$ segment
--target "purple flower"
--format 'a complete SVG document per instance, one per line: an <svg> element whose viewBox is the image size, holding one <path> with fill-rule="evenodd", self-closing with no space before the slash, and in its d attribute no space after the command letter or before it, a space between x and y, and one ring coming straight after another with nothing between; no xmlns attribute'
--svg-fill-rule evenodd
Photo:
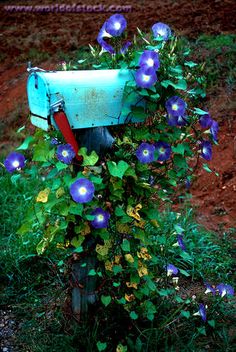
<svg viewBox="0 0 236 352"><path fill-rule="evenodd" d="M147 68L153 68L157 71L160 66L159 54L156 52L152 50L145 50L140 57L139 62L139 66Z"/></svg>
<svg viewBox="0 0 236 352"><path fill-rule="evenodd" d="M205 159L209 161L212 159L212 144L208 141L202 141L201 146L201 156Z"/></svg>
<svg viewBox="0 0 236 352"><path fill-rule="evenodd" d="M218 138L218 134L219 128L218 121L217 123L214 119L210 128L210 130L211 134L214 141L215 142L217 142Z"/></svg>
<svg viewBox="0 0 236 352"><path fill-rule="evenodd" d="M213 121L210 115L209 114L206 114L202 115L199 119L200 124L202 128L209 128L212 124Z"/></svg>
<svg viewBox="0 0 236 352"><path fill-rule="evenodd" d="M177 126L178 118L178 117L170 115L167 115L166 118L167 122L169 126Z"/></svg>
<svg viewBox="0 0 236 352"><path fill-rule="evenodd" d="M206 283L205 282L206 289L205 294L209 293L213 293L211 294L215 295L215 290L210 284Z"/></svg>
<svg viewBox="0 0 236 352"><path fill-rule="evenodd" d="M141 143L137 150L136 151L136 155L138 159L141 163L149 163L155 160L154 159L155 146L151 144L147 143Z"/></svg>
<svg viewBox="0 0 236 352"><path fill-rule="evenodd" d="M15 170L19 170L23 168L25 165L25 159L24 155L21 154L17 152L11 152L7 157L4 162L5 167L9 173L13 173Z"/></svg>
<svg viewBox="0 0 236 352"><path fill-rule="evenodd" d="M164 161L170 158L171 152L171 147L168 143L160 141L156 143L155 142L155 146L157 153L158 151L158 156L157 161Z"/></svg>
<svg viewBox="0 0 236 352"><path fill-rule="evenodd" d="M202 303L200 303L199 306L199 313L203 321L206 322L207 319L206 314L206 308L204 304Z"/></svg>
<svg viewBox="0 0 236 352"><path fill-rule="evenodd" d="M184 251L186 251L186 247L184 242L183 239L183 235L179 234L177 236L177 241L180 248Z"/></svg>
<svg viewBox="0 0 236 352"><path fill-rule="evenodd" d="M188 124L188 117L186 116L178 116L177 119L177 125L180 126L184 126Z"/></svg>
<svg viewBox="0 0 236 352"><path fill-rule="evenodd" d="M191 181L187 178L186 177L185 183L185 187L188 189L190 189L191 185Z"/></svg>
<svg viewBox="0 0 236 352"><path fill-rule="evenodd" d="M95 188L94 187L93 183L87 179L83 178L80 178L70 185L70 193L74 201L78 203L86 203L91 201L94 195Z"/></svg>
<svg viewBox="0 0 236 352"><path fill-rule="evenodd" d="M58 160L62 161L63 163L70 164L72 160L75 156L76 155L71 145L70 144L67 144L63 145L59 145L57 148L56 157L57 155Z"/></svg>
<svg viewBox="0 0 236 352"><path fill-rule="evenodd" d="M220 296L223 297L226 295L232 295L233 297L234 293L234 289L231 285L220 283L222 284L220 284L216 286L216 290L219 291Z"/></svg>
<svg viewBox="0 0 236 352"><path fill-rule="evenodd" d="M169 26L161 22L158 22L152 26L152 30L153 32L154 38L157 38L162 37L163 40L168 40L171 35L171 30Z"/></svg>
<svg viewBox="0 0 236 352"><path fill-rule="evenodd" d="M177 96L173 96L167 100L165 105L167 110L168 114L175 117L183 116L185 113L186 108L186 104L184 100Z"/></svg>
<svg viewBox="0 0 236 352"><path fill-rule="evenodd" d="M145 88L149 88L155 84L157 80L157 78L156 71L152 68L141 67L141 68L136 71L135 78L136 82L139 87Z"/></svg>
<svg viewBox="0 0 236 352"><path fill-rule="evenodd" d="M108 226L108 222L110 217L110 214L106 211L105 211L101 208L97 208L90 214L95 216L94 220L91 221L92 226L97 229L104 228L106 228Z"/></svg>
<svg viewBox="0 0 236 352"><path fill-rule="evenodd" d="M126 28L127 26L127 22L123 15L119 14L113 14L105 23L105 28L106 32L115 37L120 36Z"/></svg>
<svg viewBox="0 0 236 352"><path fill-rule="evenodd" d="M52 138L50 142L51 145L56 145L60 144L59 140L56 138Z"/></svg>
<svg viewBox="0 0 236 352"><path fill-rule="evenodd" d="M106 38L111 38L112 36L107 32L105 28L106 28L106 22L105 22L100 30L98 35L97 38L98 43L102 46L103 49L111 54L114 54L115 52L114 48L103 39Z"/></svg>
<svg viewBox="0 0 236 352"><path fill-rule="evenodd" d="M126 55L125 54L128 50L128 48L133 44L129 41L127 41L122 47L120 50L120 52L122 55Z"/></svg>
<svg viewBox="0 0 236 352"><path fill-rule="evenodd" d="M172 264L168 264L166 268L167 272L167 276L172 276L174 273L174 275L178 274L179 271L177 267L176 267Z"/></svg>

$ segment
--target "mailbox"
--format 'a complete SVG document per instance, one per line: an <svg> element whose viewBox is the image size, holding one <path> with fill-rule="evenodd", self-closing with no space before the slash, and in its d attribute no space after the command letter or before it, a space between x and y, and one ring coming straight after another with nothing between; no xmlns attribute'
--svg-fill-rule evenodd
<svg viewBox="0 0 236 352"><path fill-rule="evenodd" d="M46 71L35 68L29 70L30 73L27 84L27 91L31 120L32 124L44 130L48 130L52 126L57 129L58 127L54 119L54 107L58 106L66 115L71 129L78 129L121 124L131 122L135 122L135 118L128 113L132 100L132 105L138 102L138 94L132 92L132 99L127 99L124 95L124 88L127 81L133 80L133 75L131 71L122 69L102 70L61 71Z"/></svg>

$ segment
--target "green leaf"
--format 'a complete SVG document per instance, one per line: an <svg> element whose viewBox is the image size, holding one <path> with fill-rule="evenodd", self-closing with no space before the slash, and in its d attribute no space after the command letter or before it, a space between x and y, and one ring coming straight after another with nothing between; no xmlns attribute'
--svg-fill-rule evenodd
<svg viewBox="0 0 236 352"><path fill-rule="evenodd" d="M95 276L97 274L95 270L93 269L91 269L88 274L88 276Z"/></svg>
<svg viewBox="0 0 236 352"><path fill-rule="evenodd" d="M109 294L108 296L102 295L101 298L102 303L106 306L108 306L111 302L111 297Z"/></svg>
<svg viewBox="0 0 236 352"><path fill-rule="evenodd" d="M48 141L41 141L35 146L34 151L33 158L32 160L34 161L45 162L52 158L54 154L54 152L52 149L50 152L49 143Z"/></svg>
<svg viewBox="0 0 236 352"><path fill-rule="evenodd" d="M205 326L204 326L197 328L197 329L200 335L205 335L206 337L206 331Z"/></svg>
<svg viewBox="0 0 236 352"><path fill-rule="evenodd" d="M141 122L145 120L147 116L147 114L144 109L145 108L138 106L140 107L135 106L133 107L132 108L132 117L139 120Z"/></svg>
<svg viewBox="0 0 236 352"><path fill-rule="evenodd" d="M176 83L175 83L169 80L165 80L161 82L161 85L165 87L166 88L170 85L176 89L182 90L186 90L187 88L187 84L186 80L182 79L181 79Z"/></svg>
<svg viewBox="0 0 236 352"><path fill-rule="evenodd" d="M115 209L115 215L119 217L126 215L125 211L120 207L118 205Z"/></svg>
<svg viewBox="0 0 236 352"><path fill-rule="evenodd" d="M185 317L185 318L189 319L191 315L189 311L182 310L181 312L181 316Z"/></svg>
<svg viewBox="0 0 236 352"><path fill-rule="evenodd" d="M122 160L120 160L118 164L112 161L108 161L107 163L108 169L111 175L118 178L122 179L126 171L129 167L129 164Z"/></svg>
<svg viewBox="0 0 236 352"><path fill-rule="evenodd" d="M60 171L67 168L68 166L69 165L62 162L61 163L60 161L56 163L56 167L58 171Z"/></svg>
<svg viewBox="0 0 236 352"><path fill-rule="evenodd" d="M104 351L107 347L107 343L104 342L103 344L101 341L98 341L96 345L97 345L98 351Z"/></svg>
<svg viewBox="0 0 236 352"><path fill-rule="evenodd" d="M203 164L203 169L208 172L211 173L212 171L208 166L207 164Z"/></svg>
<svg viewBox="0 0 236 352"><path fill-rule="evenodd" d="M20 174L16 174L12 176L11 175L11 179L10 177L12 183L15 185L17 185L17 180L22 176Z"/></svg>
<svg viewBox="0 0 236 352"><path fill-rule="evenodd" d="M190 67L191 68L198 65L198 64L192 61L187 61L183 64L186 66Z"/></svg>
<svg viewBox="0 0 236 352"><path fill-rule="evenodd" d="M24 141L17 149L18 150L27 150L30 144L34 141L34 137L32 136L28 136Z"/></svg>
<svg viewBox="0 0 236 352"><path fill-rule="evenodd" d="M127 239L123 239L123 241L121 245L122 250L128 252L130 251L130 243Z"/></svg>
<svg viewBox="0 0 236 352"><path fill-rule="evenodd" d="M124 270L122 268L120 265L114 265L112 269L115 275L116 275Z"/></svg>
<svg viewBox="0 0 236 352"><path fill-rule="evenodd" d="M130 317L132 320L136 320L138 317L138 316L135 311L131 311L130 313Z"/></svg>
<svg viewBox="0 0 236 352"><path fill-rule="evenodd" d="M208 320L208 324L212 327L215 328L215 324L216 326L215 321L216 320Z"/></svg>
<svg viewBox="0 0 236 352"><path fill-rule="evenodd" d="M85 147L81 147L78 153L79 156L80 154L83 158L83 161L82 166L94 166L97 162L99 159L99 157L95 151L92 151L90 155L87 154L87 148Z"/></svg>
<svg viewBox="0 0 236 352"><path fill-rule="evenodd" d="M69 208L69 211L68 211L70 214L82 216L83 208L83 204L79 203L76 204L72 203Z"/></svg>
<svg viewBox="0 0 236 352"><path fill-rule="evenodd" d="M194 108L194 112L199 115L204 115L209 113L199 108Z"/></svg>
<svg viewBox="0 0 236 352"><path fill-rule="evenodd" d="M84 247L80 246L78 247L74 250L72 251L78 253L82 253L83 252L83 248Z"/></svg>
<svg viewBox="0 0 236 352"><path fill-rule="evenodd" d="M120 286L120 282L113 282L113 286L117 288L118 287Z"/></svg>
<svg viewBox="0 0 236 352"><path fill-rule="evenodd" d="M179 154L184 155L185 149L185 148L183 144L179 144L175 147L172 147L172 151L175 153Z"/></svg>
<svg viewBox="0 0 236 352"><path fill-rule="evenodd" d="M191 276L190 275L187 271L183 269L179 269L179 272L183 275L187 277Z"/></svg>

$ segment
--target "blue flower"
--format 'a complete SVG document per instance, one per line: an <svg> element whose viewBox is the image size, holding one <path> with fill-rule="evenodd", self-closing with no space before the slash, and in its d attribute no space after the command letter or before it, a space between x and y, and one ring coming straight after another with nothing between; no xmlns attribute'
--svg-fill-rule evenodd
<svg viewBox="0 0 236 352"><path fill-rule="evenodd" d="M98 35L97 38L98 43L100 44L103 49L104 50L110 53L110 54L114 54L115 52L114 48L104 40L105 37L109 38L113 37L106 31L106 22L105 22L100 30Z"/></svg>
<svg viewBox="0 0 236 352"><path fill-rule="evenodd" d="M216 288L216 289L219 293L221 297L224 297L226 295L232 295L233 297L234 293L234 289L231 285L220 283L222 284L217 285Z"/></svg>
<svg viewBox="0 0 236 352"><path fill-rule="evenodd" d="M174 275L178 274L179 270L179 269L172 264L168 264L166 268L167 272L167 276L172 276L174 273Z"/></svg>
<svg viewBox="0 0 236 352"><path fill-rule="evenodd" d="M199 306L199 313L203 321L206 322L207 318L206 313L206 308L204 304L202 303L200 303Z"/></svg>
<svg viewBox="0 0 236 352"><path fill-rule="evenodd" d="M184 126L188 124L188 117L186 116L178 116L177 119L177 125L180 126Z"/></svg>
<svg viewBox="0 0 236 352"><path fill-rule="evenodd" d="M58 139L53 137L54 138L51 138L50 144L52 145L56 145L60 144L59 140Z"/></svg>
<svg viewBox="0 0 236 352"><path fill-rule="evenodd" d="M147 143L141 143L137 150L136 151L136 155L138 159L141 163L149 163L155 160L154 159L155 146L151 144Z"/></svg>
<svg viewBox="0 0 236 352"><path fill-rule="evenodd" d="M138 69L135 74L135 79L138 86L144 88L149 88L155 84L157 80L157 78L156 71L152 68L150 68L142 67Z"/></svg>
<svg viewBox="0 0 236 352"><path fill-rule="evenodd" d="M169 26L161 22L158 22L152 26L152 30L153 32L154 38L161 38L165 41L167 41L171 35L171 30Z"/></svg>
<svg viewBox="0 0 236 352"><path fill-rule="evenodd" d="M177 236L177 241L180 248L184 251L186 251L186 247L184 242L183 239L183 235L179 234Z"/></svg>
<svg viewBox="0 0 236 352"><path fill-rule="evenodd" d="M56 157L57 155L58 160L62 161L63 163L70 164L72 160L75 156L76 155L71 145L70 144L67 144L63 145L59 145L57 148Z"/></svg>
<svg viewBox="0 0 236 352"><path fill-rule="evenodd" d="M91 201L94 195L95 189L95 188L92 182L87 179L83 178L80 178L70 185L70 193L74 201L78 203L86 203Z"/></svg>
<svg viewBox="0 0 236 352"><path fill-rule="evenodd" d="M13 152L9 154L5 160L4 163L6 169L9 173L13 173L15 170L19 170L23 168L25 165L25 159L24 155L21 154L17 152Z"/></svg>
<svg viewBox="0 0 236 352"><path fill-rule="evenodd" d="M205 283L206 289L205 294L210 293L212 293L214 296L216 291L210 284L206 283Z"/></svg>
<svg viewBox="0 0 236 352"><path fill-rule="evenodd" d="M178 118L177 116L167 115L166 118L167 122L169 126L177 126Z"/></svg>
<svg viewBox="0 0 236 352"><path fill-rule="evenodd" d="M217 122L214 120L213 119L210 129L210 131L214 142L217 142L218 138L218 134L219 128L218 122Z"/></svg>
<svg viewBox="0 0 236 352"><path fill-rule="evenodd" d="M102 228L106 228L108 225L109 220L110 216L110 214L106 211L105 211L101 208L97 208L90 214L95 216L94 220L91 221L91 225L95 228L98 229Z"/></svg>
<svg viewBox="0 0 236 352"><path fill-rule="evenodd" d="M128 50L128 48L133 44L129 41L127 41L122 47L120 50L120 53L123 55L125 55Z"/></svg>
<svg viewBox="0 0 236 352"><path fill-rule="evenodd" d="M159 54L156 52L152 50L145 50L142 54L139 59L139 66L147 68L153 68L156 70L158 70L160 66Z"/></svg>
<svg viewBox="0 0 236 352"><path fill-rule="evenodd" d="M105 28L106 32L115 37L119 36L123 33L127 26L127 22L123 15L119 14L113 14L105 23Z"/></svg>
<svg viewBox="0 0 236 352"><path fill-rule="evenodd" d="M212 158L212 144L208 141L202 141L201 144L201 156L208 161L210 161Z"/></svg>
<svg viewBox="0 0 236 352"><path fill-rule="evenodd" d="M168 143L160 141L158 141L155 145L156 151L158 152L158 156L157 161L165 161L170 158L171 152L171 147Z"/></svg>
<svg viewBox="0 0 236 352"><path fill-rule="evenodd" d="M172 96L174 97L169 98L166 102L165 106L168 113L170 115L178 118L179 116L183 116L185 113L186 108L186 104L184 100L177 96Z"/></svg>
<svg viewBox="0 0 236 352"><path fill-rule="evenodd" d="M202 115L199 119L200 124L202 128L209 128L212 124L213 121L210 115L209 114L206 114Z"/></svg>

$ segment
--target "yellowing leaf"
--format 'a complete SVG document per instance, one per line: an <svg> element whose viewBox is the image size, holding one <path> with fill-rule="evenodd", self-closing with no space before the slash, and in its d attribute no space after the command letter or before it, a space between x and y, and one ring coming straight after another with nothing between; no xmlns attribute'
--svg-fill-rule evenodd
<svg viewBox="0 0 236 352"><path fill-rule="evenodd" d="M116 222L116 228L117 232L118 232L122 234L128 234L132 232L130 226L127 224L123 224L119 222Z"/></svg>
<svg viewBox="0 0 236 352"><path fill-rule="evenodd" d="M110 261L106 261L105 264L105 269L108 271L112 271L113 265Z"/></svg>
<svg viewBox="0 0 236 352"><path fill-rule="evenodd" d="M65 194L65 191L63 187L59 187L61 188L57 189L56 194L56 198L60 198L61 196Z"/></svg>
<svg viewBox="0 0 236 352"><path fill-rule="evenodd" d="M125 254L125 258L127 262L132 263L134 262L134 259L132 255L130 254Z"/></svg>
<svg viewBox="0 0 236 352"><path fill-rule="evenodd" d="M125 300L129 302L131 302L135 300L135 296L133 294L127 295L129 294L125 294Z"/></svg>
<svg viewBox="0 0 236 352"><path fill-rule="evenodd" d="M48 201L48 197L50 192L50 188L45 188L45 189L39 192L36 199L36 202L40 202L45 203Z"/></svg>
<svg viewBox="0 0 236 352"><path fill-rule="evenodd" d="M137 252L138 259L139 258L141 258L145 260L150 260L152 257L148 252L147 248L143 247L144 248L141 248L140 252Z"/></svg>
<svg viewBox="0 0 236 352"><path fill-rule="evenodd" d="M82 236L86 236L86 235L90 234L91 230L89 224L86 222L85 222L83 227L80 233Z"/></svg>
<svg viewBox="0 0 236 352"><path fill-rule="evenodd" d="M115 258L114 262L115 264L119 264L121 259L121 256L120 255L116 255Z"/></svg>
<svg viewBox="0 0 236 352"><path fill-rule="evenodd" d="M140 228L144 229L146 222L145 221L141 219L140 221L136 221L135 220L134 225Z"/></svg>
<svg viewBox="0 0 236 352"><path fill-rule="evenodd" d="M141 219L140 215L139 215L138 211L142 209L142 205L140 204L137 205L133 208L132 206L128 205L126 213L131 217L132 217L137 220L140 221Z"/></svg>
<svg viewBox="0 0 236 352"><path fill-rule="evenodd" d="M149 221L151 222L151 223L154 227L158 228L159 226L158 222L156 221L158 220L153 219Z"/></svg>
<svg viewBox="0 0 236 352"><path fill-rule="evenodd" d="M126 282L126 286L129 288L132 288L137 289L138 287L137 288L137 283Z"/></svg>
<svg viewBox="0 0 236 352"><path fill-rule="evenodd" d="M109 250L110 249L112 245L111 240L105 240L104 243L104 245L97 244L96 247L96 252L102 256L106 256L108 254Z"/></svg>
<svg viewBox="0 0 236 352"><path fill-rule="evenodd" d="M148 271L146 266L140 261L139 260L138 275L141 277L147 275L148 275Z"/></svg>

